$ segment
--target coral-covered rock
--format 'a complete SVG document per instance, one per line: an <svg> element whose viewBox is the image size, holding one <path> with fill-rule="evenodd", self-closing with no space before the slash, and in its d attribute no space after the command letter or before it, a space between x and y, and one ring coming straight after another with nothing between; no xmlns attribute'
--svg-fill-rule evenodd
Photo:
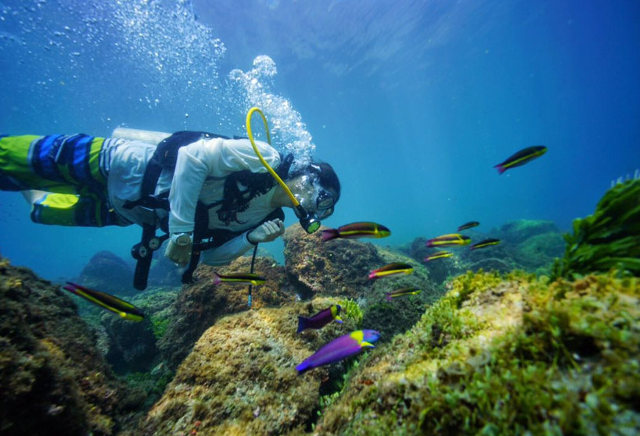
<svg viewBox="0 0 640 436"><path fill-rule="evenodd" d="M126 414L143 401L144 395L135 396L114 378L94 344L95 336L78 315L74 303L55 286L38 278L28 269L11 267L6 259L0 259L0 434L27 434L104 435L115 434Z"/></svg>
<svg viewBox="0 0 640 436"><path fill-rule="evenodd" d="M105 333L104 344L106 358L118 374L143 371L148 371L160 363L160 354L156 344L166 333L170 320L172 305L175 301L179 292L161 288L150 288L127 300L143 312L146 318L140 322L126 322L110 313L103 313L100 318L101 330Z"/></svg>
<svg viewBox="0 0 640 436"><path fill-rule="evenodd" d="M174 369L190 351L193 345L204 331L216 322L221 315L248 310L248 285L223 283L214 285L214 271L222 274L250 272L251 257L240 257L227 266L215 267L200 264L195 274L197 281L192 285L184 286L176 301L172 306L166 333L158 342L165 361ZM253 299L252 308L257 309L263 307L279 305L286 301L294 301L295 295L284 274L284 268L276 263L272 258L258 257L255 262L254 272L266 278L266 283L253 287L252 293Z"/></svg>
<svg viewBox="0 0 640 436"><path fill-rule="evenodd" d="M316 434L499 434L540 433L561 434L574 433L635 434L640 426L640 386L637 375L640 352L640 284L636 278L617 279L615 275L591 276L576 282L559 281L551 283L545 278L514 274L504 277L494 274L476 274L470 273L451 281L449 293L428 309L413 329L372 351L351 374L348 384L338 398L325 410L315 428Z"/></svg>
<svg viewBox="0 0 640 436"><path fill-rule="evenodd" d="M294 225L287 228L284 235L285 251L285 266L288 279L295 285L300 297L304 299L322 295L338 295L357 298L366 294L372 285L367 276L371 270L383 265L383 260L378 254L376 247L372 244L355 240L338 239L322 242L320 231L309 235L299 225Z"/></svg>
<svg viewBox="0 0 640 436"><path fill-rule="evenodd" d="M513 244L518 244L534 236L549 233L559 233L559 230L554 222L545 220L523 220L525 219L509 222L492 231L491 233L494 237Z"/></svg>
<svg viewBox="0 0 640 436"><path fill-rule="evenodd" d="M315 416L321 383L329 374L325 366L299 375L294 367L318 348L338 336L346 334L356 328L351 319L346 318L344 324L331 323L320 330L313 330L296 334L298 314L307 315L334 304L337 300L321 299L308 303L290 303L280 308L263 308L227 316L219 320L201 336L193 350L180 366L175 377L149 413L138 434L218 434L230 435L302 433Z"/></svg>
<svg viewBox="0 0 640 436"><path fill-rule="evenodd" d="M133 269L131 265L121 258L108 251L100 251L94 255L83 269L76 281L83 286L96 289L107 293L123 295L135 295L137 291L133 287Z"/></svg>

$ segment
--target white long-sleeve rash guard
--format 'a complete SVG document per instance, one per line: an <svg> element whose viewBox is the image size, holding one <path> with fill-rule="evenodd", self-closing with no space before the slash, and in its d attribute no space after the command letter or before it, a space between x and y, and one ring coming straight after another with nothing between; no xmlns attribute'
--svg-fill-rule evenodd
<svg viewBox="0 0 640 436"><path fill-rule="evenodd" d="M154 193L158 194L170 188L169 200L170 204L169 225L170 233L192 232L195 224L195 211L198 200L206 205L222 200L225 180L227 176L234 172L246 170L257 173L263 173L267 171L256 155L248 139L231 139L214 138L200 140L179 148L175 172L162 171ZM141 208L126 209L122 207L125 201L138 199L145 168L155 149L154 145L134 141L118 142L115 149L111 151L108 185L110 199L118 213L131 222L142 224L156 217L150 217L148 212ZM238 221L227 224L219 220L216 212L219 207L209 208L209 228L214 229L222 229L244 232L221 246L202 252L202 262L211 265L219 265L226 264L252 247L246 237L246 233L253 228L273 210L271 203L275 188L253 199L246 211L237 214ZM273 167L277 167L280 163L279 153L267 143L257 141L256 145L266 161Z"/></svg>

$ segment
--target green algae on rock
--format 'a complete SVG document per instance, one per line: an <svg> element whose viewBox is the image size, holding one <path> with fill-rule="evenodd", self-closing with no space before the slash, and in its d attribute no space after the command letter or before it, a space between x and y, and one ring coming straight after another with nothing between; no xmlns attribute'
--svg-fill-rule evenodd
<svg viewBox="0 0 640 436"><path fill-rule="evenodd" d="M357 368L343 394L325 410L315 429L317 434L514 434L527 433L568 434L632 434L640 429L640 383L637 378L640 354L640 281L635 278L618 279L613 275L591 275L577 282L556 281L515 273L502 277L496 274L469 273L451 282L448 294L427 310L421 320L410 331L373 351L368 359Z"/></svg>
<svg viewBox="0 0 640 436"><path fill-rule="evenodd" d="M130 391L114 377L95 346L95 335L77 314L77 309L70 298L51 283L37 278L29 269L11 267L7 259L0 259L0 434L26 434L105 435L114 434L122 425L134 408L138 408L144 399L144 393Z"/></svg>
<svg viewBox="0 0 640 436"><path fill-rule="evenodd" d="M582 219L576 219L573 223L573 234L564 235L567 245L564 257L558 260L554 267L554 277L572 277L577 274L585 274L598 271L607 271L614 268L640 276L640 180L629 180L608 190L599 202L593 215Z"/></svg>

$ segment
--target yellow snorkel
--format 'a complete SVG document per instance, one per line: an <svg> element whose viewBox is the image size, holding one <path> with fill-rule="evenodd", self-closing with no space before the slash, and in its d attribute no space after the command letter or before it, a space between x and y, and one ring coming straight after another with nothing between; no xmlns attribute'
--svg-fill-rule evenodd
<svg viewBox="0 0 640 436"><path fill-rule="evenodd" d="M271 167L262 156L257 147L254 140L251 128L251 120L252 116L256 111L261 116L266 131L267 141L271 146L270 134L266 118L262 111L257 107L253 107L248 112L246 118L246 126L247 134L253 148L261 163L280 185L288 196L293 204L296 215L299 219L301 225L307 233L311 234L319 229L321 222L316 218L310 215L304 208L293 194L286 184Z"/></svg>

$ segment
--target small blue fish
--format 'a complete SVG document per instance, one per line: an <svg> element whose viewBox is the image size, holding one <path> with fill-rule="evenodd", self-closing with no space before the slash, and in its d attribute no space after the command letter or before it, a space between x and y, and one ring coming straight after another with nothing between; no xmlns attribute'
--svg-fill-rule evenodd
<svg viewBox="0 0 640 436"><path fill-rule="evenodd" d="M302 373L308 370L324 365L336 362L358 353L365 348L375 348L372 343L378 340L380 333L374 330L359 330L337 338L322 347L315 353L296 366L296 370Z"/></svg>
<svg viewBox="0 0 640 436"><path fill-rule="evenodd" d="M339 315L342 309L341 305L335 304L328 308L323 310L309 318L301 316L298 317L298 327L297 334L308 328L315 329L319 329L323 327L334 320L339 323L343 322Z"/></svg>

